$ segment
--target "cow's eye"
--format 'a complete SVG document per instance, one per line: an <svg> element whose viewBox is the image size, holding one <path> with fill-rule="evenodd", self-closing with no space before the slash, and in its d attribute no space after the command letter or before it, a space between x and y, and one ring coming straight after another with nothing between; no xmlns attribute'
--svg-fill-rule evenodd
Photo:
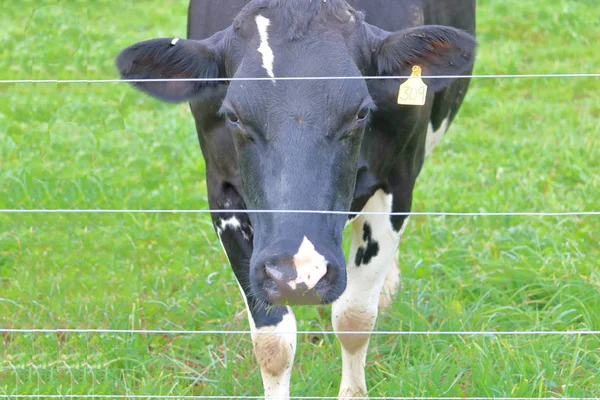
<svg viewBox="0 0 600 400"><path fill-rule="evenodd" d="M236 124L236 125L240 123L240 119L239 118L234 112L230 110L226 110L224 113L225 117L228 122L232 124Z"/></svg>
<svg viewBox="0 0 600 400"><path fill-rule="evenodd" d="M369 115L370 111L370 108L368 107L364 107L364 108L360 110L356 118L358 122L363 121L367 119Z"/></svg>

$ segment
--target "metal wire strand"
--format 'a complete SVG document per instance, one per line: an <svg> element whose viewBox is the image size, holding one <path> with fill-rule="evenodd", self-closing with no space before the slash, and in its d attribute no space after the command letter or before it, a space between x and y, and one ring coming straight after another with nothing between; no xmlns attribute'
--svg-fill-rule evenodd
<svg viewBox="0 0 600 400"><path fill-rule="evenodd" d="M244 81L295 81L318 80L399 80L411 77L407 75L397 75L395 76L329 76L307 77L274 77L220 78L201 78L153 79L42 79L37 80L31 79L12 79L0 80L0 84L23 84L48 83L63 84L92 83L118 83L183 82L221 82ZM544 79L567 78L596 78L600 77L600 73L569 73L561 74L558 73L554 74L498 74L476 75L453 75L423 76L420 78L429 79Z"/></svg>
<svg viewBox="0 0 600 400"><path fill-rule="evenodd" d="M243 330L190 330L128 329L85 329L81 328L67 329L34 328L30 329L18 329L0 329L0 333L12 333L17 334L40 333L65 334L63 333L86 334L152 334L175 335L230 335L263 334L331 335L338 334L353 335L351 334L364 335L416 336L449 336L453 335L462 336L527 336L562 335L566 336L575 335L600 335L600 331L589 330L573 331L462 331L361 331L318 331L314 330L300 331L259 331L254 332Z"/></svg>
<svg viewBox="0 0 600 400"><path fill-rule="evenodd" d="M283 213L298 214L314 214L347 215L355 216L366 215L413 216L448 217L552 217L579 216L600 216L600 211L545 212L428 212L365 212L314 210L246 210L242 209L234 210L222 209L216 210L200 209L196 210L174 209L0 209L0 213L15 214L97 214L124 214L128 213L135 214L206 214L210 213L219 214L279 214Z"/></svg>
<svg viewBox="0 0 600 400"><path fill-rule="evenodd" d="M264 396L195 396L183 395L179 396L175 395L47 395L43 394L37 395L20 395L2 395L8 399L34 399L38 398L53 399L104 399L108 398L115 399L169 399L192 400L213 399L217 400L224 399L264 399ZM388 396L384 397L353 397L347 399L384 400L600 400L600 398L594 397L559 397L540 397L536 398L514 397L393 397ZM340 398L336 397L301 396L293 396L289 399L307 400L311 399L316 400L336 400Z"/></svg>

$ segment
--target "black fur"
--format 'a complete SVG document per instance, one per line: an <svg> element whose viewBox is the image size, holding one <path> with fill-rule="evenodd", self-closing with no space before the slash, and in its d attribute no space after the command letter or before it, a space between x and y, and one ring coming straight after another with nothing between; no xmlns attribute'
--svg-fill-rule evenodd
<svg viewBox="0 0 600 400"><path fill-rule="evenodd" d="M377 54L377 66L379 75L410 75L412 66L417 65L422 66L423 76L450 75L460 75L473 64L476 42L473 36L461 30L452 27L438 26L421 26L404 30L391 34L382 41ZM450 83L452 79L423 79L429 88L435 92L444 88Z"/></svg>
<svg viewBox="0 0 600 400"><path fill-rule="evenodd" d="M372 258L377 256L380 250L379 243L373 239L372 232L372 228L368 222L365 222L363 226L363 239L364 245L359 248L355 257L355 266L358 267L364 264L369 264Z"/></svg>
<svg viewBox="0 0 600 400"><path fill-rule="evenodd" d="M172 45L173 38L160 38L137 43L123 50L116 59L117 69L123 79L163 79L190 78L213 79L219 77L219 67L220 59L219 54L204 41L186 40L181 39ZM170 102L183 102L198 96L205 87L215 85L210 82L134 82L134 86L143 91L162 100Z"/></svg>

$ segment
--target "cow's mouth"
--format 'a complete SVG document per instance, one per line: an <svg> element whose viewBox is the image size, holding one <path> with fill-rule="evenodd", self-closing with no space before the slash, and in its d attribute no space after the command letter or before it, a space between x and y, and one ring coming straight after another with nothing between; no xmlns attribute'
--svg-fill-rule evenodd
<svg viewBox="0 0 600 400"><path fill-rule="evenodd" d="M268 280L263 283L263 289L267 302L274 305L313 305L328 304L335 300L329 293L332 289L330 283L320 282L312 289L308 288L305 284L299 284L293 289L289 284L279 288L273 280Z"/></svg>

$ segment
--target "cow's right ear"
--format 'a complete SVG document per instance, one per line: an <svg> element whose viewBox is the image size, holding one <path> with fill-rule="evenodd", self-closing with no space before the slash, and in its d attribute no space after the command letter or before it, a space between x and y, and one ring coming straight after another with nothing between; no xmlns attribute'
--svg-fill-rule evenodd
<svg viewBox="0 0 600 400"><path fill-rule="evenodd" d="M223 69L223 58L219 50L219 46L214 37L203 41L166 38L149 40L135 44L121 51L116 60L117 69L123 79L143 80L150 79L187 79L191 78L212 79L219 78L220 73ZM146 82L131 82L135 87L161 100L175 103L187 101L199 95L204 87L212 83L198 81L176 81Z"/></svg>

